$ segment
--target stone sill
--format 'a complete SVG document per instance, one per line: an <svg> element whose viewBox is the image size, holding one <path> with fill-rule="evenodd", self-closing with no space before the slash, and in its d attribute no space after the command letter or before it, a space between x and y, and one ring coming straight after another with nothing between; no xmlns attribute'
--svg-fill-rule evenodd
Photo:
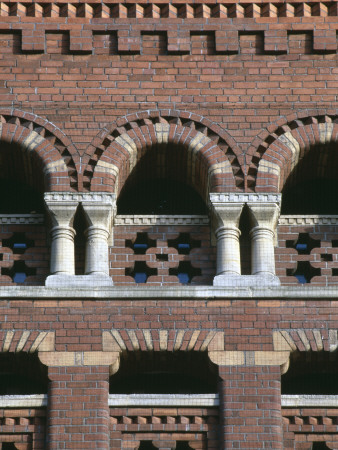
<svg viewBox="0 0 338 450"><path fill-rule="evenodd" d="M108 401L109 406L123 407L126 406L131 407L148 406L153 407L157 406L168 407L212 407L219 406L219 394L128 394L110 394Z"/></svg>
<svg viewBox="0 0 338 450"><path fill-rule="evenodd" d="M287 408L303 407L326 408L338 408L338 395L282 395L282 407Z"/></svg>
<svg viewBox="0 0 338 450"><path fill-rule="evenodd" d="M0 299L33 299L37 300L42 299L86 299L131 300L154 299L158 300L163 299L167 300L198 299L206 300L219 299L281 299L285 300L304 299L314 299L319 300L334 299L338 299L338 285L329 287L313 286L279 286L271 287L267 286L261 287L233 287L211 286L138 286L123 286L101 287L96 285L89 288L85 287L70 288L59 286L61 287L13 286L0 286Z"/></svg>
<svg viewBox="0 0 338 450"><path fill-rule="evenodd" d="M166 407L215 407L219 406L219 394L213 394L131 394L127 395L123 394L110 394L108 401L109 407L122 407L127 406L131 407L148 406L155 407L159 406ZM282 408L312 407L317 408L338 408L338 395L282 395L281 404ZM48 398L46 393L36 395L4 395L0 396L0 408L35 408L46 407Z"/></svg>

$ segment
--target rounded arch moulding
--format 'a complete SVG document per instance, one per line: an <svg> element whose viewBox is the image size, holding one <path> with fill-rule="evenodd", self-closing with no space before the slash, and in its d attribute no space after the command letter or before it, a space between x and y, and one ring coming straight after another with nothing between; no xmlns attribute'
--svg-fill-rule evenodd
<svg viewBox="0 0 338 450"><path fill-rule="evenodd" d="M243 190L244 180L240 151L235 141L226 131L216 124L196 114L185 111L169 111L145 111L129 115L118 119L112 129L103 129L87 149L87 163L84 172L84 189L95 191L102 191L119 193L129 175L143 156L152 149L165 146L165 152L169 152L174 146L181 149L184 154L180 159L185 165L185 181L197 190L203 199L207 199L208 192L230 192Z"/></svg>
<svg viewBox="0 0 338 450"><path fill-rule="evenodd" d="M269 127L260 134L253 142L248 152L252 157L248 172L247 180L248 190L259 192L281 192L287 180L302 159L307 155L309 151L315 147L322 148L327 145L338 141L338 111L323 112L319 111L314 111L312 115L307 111L302 114L294 115L288 118L284 118L275 124Z"/></svg>
<svg viewBox="0 0 338 450"><path fill-rule="evenodd" d="M78 177L75 163L77 152L75 148L68 137L61 132L62 131L50 122L34 114L14 109L0 109L0 141L7 144L15 146L22 151L22 157L34 161L36 167L44 178L44 187L45 191L76 191L78 188ZM34 172L30 176L35 177L38 175Z"/></svg>

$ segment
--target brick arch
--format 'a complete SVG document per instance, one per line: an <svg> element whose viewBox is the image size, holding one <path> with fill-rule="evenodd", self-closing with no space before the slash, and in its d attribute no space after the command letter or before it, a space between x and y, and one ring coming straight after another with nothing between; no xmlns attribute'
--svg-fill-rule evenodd
<svg viewBox="0 0 338 450"><path fill-rule="evenodd" d="M103 351L108 352L116 352L121 353L127 351L137 351L141 350L154 351L212 351L224 349L224 332L212 330L186 330L182 329L170 330L160 329L162 330L143 330L125 329L120 331L116 329L108 331L103 331L102 338Z"/></svg>
<svg viewBox="0 0 338 450"><path fill-rule="evenodd" d="M0 109L0 140L11 144L15 144L24 150L24 155L31 155L34 160L36 165L42 169L45 179L45 190L68 191L78 189L78 177L75 163L78 153L68 137L63 134L56 126L46 120L35 115L18 110L10 110Z"/></svg>
<svg viewBox="0 0 338 450"><path fill-rule="evenodd" d="M298 163L307 153L312 148L319 145L323 146L338 141L338 114L322 114L310 116L300 116L285 123L281 123L273 128L268 134L267 129L258 137L250 148L248 153L252 156L251 163L249 167L247 183L248 189L257 192L280 192L289 176Z"/></svg>
<svg viewBox="0 0 338 450"><path fill-rule="evenodd" d="M103 130L93 141L87 150L88 160L84 173L84 186L92 191L98 190L119 192L130 172L147 149L159 144L180 145L188 152L191 163L187 170L188 181L200 191L204 189L203 198L208 191L220 192L241 190L244 185L244 175L240 163L240 153L235 142L229 134L216 125L200 116L188 112L168 111L149 111L127 116L117 121L116 126L112 131ZM192 179L199 177L199 182Z"/></svg>

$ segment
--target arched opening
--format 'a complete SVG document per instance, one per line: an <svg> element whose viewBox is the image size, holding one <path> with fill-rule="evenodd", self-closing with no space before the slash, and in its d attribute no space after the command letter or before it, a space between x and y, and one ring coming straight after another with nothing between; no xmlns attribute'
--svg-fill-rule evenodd
<svg viewBox="0 0 338 450"><path fill-rule="evenodd" d="M125 228L114 227L114 243L119 255L114 261L115 249L111 251L111 274L115 284L137 284L144 283L156 285L175 284L211 284L215 271L216 250L211 241L208 211L204 199L206 195L206 183L201 160L202 156L192 155L190 151L181 145L166 145L158 144L145 151L140 157L121 190L117 202L117 218L124 216L133 216L125 219ZM201 179L196 178L198 172Z"/></svg>
<svg viewBox="0 0 338 450"><path fill-rule="evenodd" d="M338 386L337 382L338 372L338 352L293 352L290 357L290 366L288 370L282 377L282 394L298 395L338 395Z"/></svg>
<svg viewBox="0 0 338 450"><path fill-rule="evenodd" d="M120 370L110 378L110 393L119 394L130 394L134 393L155 394L190 394L217 393L218 373L217 366L210 362L206 352L185 352L181 351L173 352L167 352L142 351L138 352L126 352L121 355Z"/></svg>
<svg viewBox="0 0 338 450"><path fill-rule="evenodd" d="M207 213L205 204L195 190L189 186L181 182L170 179L164 179L152 178L151 177L140 181L127 181L121 193L117 203L117 209L119 214L137 214L170 215L206 214Z"/></svg>
<svg viewBox="0 0 338 450"><path fill-rule="evenodd" d="M1 141L0 146L0 187L5 195L3 194L0 209L0 214L15 214L42 213L44 210L43 197L43 193L45 189L45 176L43 172L42 162L35 152L27 152L18 145Z"/></svg>
<svg viewBox="0 0 338 450"><path fill-rule="evenodd" d="M207 214L206 206L200 196L203 191L202 180L196 180L194 171L191 166L193 162L189 160L188 150L179 145L155 145L141 156L125 183L122 189L117 202L117 210L118 214Z"/></svg>
<svg viewBox="0 0 338 450"><path fill-rule="evenodd" d="M0 353L0 395L20 395L43 394L47 393L48 383L48 376L47 367L41 364L37 354L30 354L22 352L18 353Z"/></svg>
<svg viewBox="0 0 338 450"><path fill-rule="evenodd" d="M337 175L338 165L338 159L337 144L333 142L325 145L318 145L311 147L299 161L288 177L282 191L282 214L308 215L315 214L338 214L338 210L336 202L338 191L338 179Z"/></svg>
<svg viewBox="0 0 338 450"><path fill-rule="evenodd" d="M43 169L42 161L36 152L25 150L17 144L0 141L0 188L2 192L2 198L0 204L0 220L0 253L1 269L0 284L5 285L15 284L36 285L42 285L49 271L49 251L47 241L47 230L40 215L44 213L43 195L45 188L45 176ZM10 220L5 220L8 215L14 215ZM39 220L36 215L36 214L40 214Z"/></svg>

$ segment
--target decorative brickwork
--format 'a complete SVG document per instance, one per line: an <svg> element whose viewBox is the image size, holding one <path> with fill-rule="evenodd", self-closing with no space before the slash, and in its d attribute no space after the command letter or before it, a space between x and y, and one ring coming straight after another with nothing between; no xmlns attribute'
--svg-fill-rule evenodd
<svg viewBox="0 0 338 450"><path fill-rule="evenodd" d="M114 246L110 248L110 273L116 285L120 285L140 283L146 283L150 285L182 284L211 284L215 271L216 248L212 245L209 226L183 225L138 225L116 226L114 230Z"/></svg>
<svg viewBox="0 0 338 450"><path fill-rule="evenodd" d="M0 239L1 243L0 252L0 262L1 268L0 285L43 285L45 279L49 272L49 265L50 257L49 246L47 243L47 231L45 226L41 224L37 225L33 224L13 224L11 219L8 215L7 219L2 218L0 228ZM23 222L26 222L26 218L24 218Z"/></svg>
<svg viewBox="0 0 338 450"><path fill-rule="evenodd" d="M46 417L46 413L45 409L0 409L0 448L5 448L3 443L13 443L15 449L24 450L31 450L46 449L45 445Z"/></svg>
<svg viewBox="0 0 338 450"><path fill-rule="evenodd" d="M228 134L200 116L186 112L172 111L151 111L143 113L134 114L121 119L117 122L117 127L110 132L104 131L94 140L95 150L90 148L86 151L93 154L84 173L91 180L92 190L99 190L109 191L113 188L117 193L121 189L127 177L139 159L149 147L157 145L174 146L182 147L181 152L187 153L182 161L180 156L180 164L186 164L186 181L194 186L204 199L208 192L227 190L234 190L238 187L243 187L243 175L235 154L237 148L231 149L230 143L234 148L235 144Z"/></svg>
<svg viewBox="0 0 338 450"><path fill-rule="evenodd" d="M311 450L313 448L313 443L319 442L326 443L326 448L333 449L337 448L338 443L337 436L338 432L337 409L327 408L296 408L283 408L282 412L283 418L284 442L284 450L298 449Z"/></svg>
<svg viewBox="0 0 338 450"><path fill-rule="evenodd" d="M282 284L309 283L316 285L326 286L338 283L338 252L336 248L338 244L337 238L338 234L338 229L336 223L337 218L335 216L321 217L323 218L309 216L304 218L290 216L281 219L278 229L278 246L275 251L276 263L276 272L280 279Z"/></svg>
<svg viewBox="0 0 338 450"><path fill-rule="evenodd" d="M110 408L111 447L115 448L119 448L123 449L132 448L138 449L141 442L147 441L151 441L156 448L165 448L164 442L168 441L172 442L169 448L179 448L177 443L187 443L191 449L215 449L219 448L218 437L218 410L210 408L201 408L197 407L193 408L144 408Z"/></svg>

